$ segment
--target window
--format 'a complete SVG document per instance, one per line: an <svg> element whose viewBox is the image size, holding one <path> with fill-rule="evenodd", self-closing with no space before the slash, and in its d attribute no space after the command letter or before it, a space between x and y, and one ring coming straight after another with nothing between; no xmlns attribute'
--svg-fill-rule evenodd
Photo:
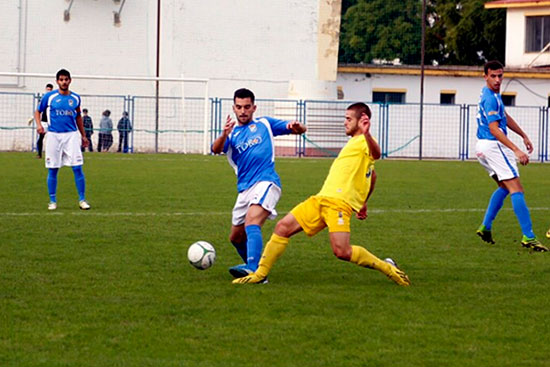
<svg viewBox="0 0 550 367"><path fill-rule="evenodd" d="M546 16L530 16L526 17L526 29L525 52L538 52L542 50L550 41L550 15Z"/></svg>
<svg viewBox="0 0 550 367"><path fill-rule="evenodd" d="M440 96L440 104L455 104L455 94L457 94L453 91L441 91Z"/></svg>
<svg viewBox="0 0 550 367"><path fill-rule="evenodd" d="M372 96L372 101L380 103L405 103L405 98L406 90L379 90L373 89Z"/></svg>
<svg viewBox="0 0 550 367"><path fill-rule="evenodd" d="M502 99L503 102L505 106L515 106L515 102L516 94L508 93L510 94L505 93L501 95Z"/></svg>

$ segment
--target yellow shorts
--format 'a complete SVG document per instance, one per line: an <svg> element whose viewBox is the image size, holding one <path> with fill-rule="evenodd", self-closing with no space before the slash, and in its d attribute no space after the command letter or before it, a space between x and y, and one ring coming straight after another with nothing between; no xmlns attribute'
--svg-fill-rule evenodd
<svg viewBox="0 0 550 367"><path fill-rule="evenodd" d="M350 220L352 213L352 208L342 200L318 196L312 196L302 202L292 209L291 212L298 222L304 231L308 236L312 236L328 226L329 232L350 232Z"/></svg>

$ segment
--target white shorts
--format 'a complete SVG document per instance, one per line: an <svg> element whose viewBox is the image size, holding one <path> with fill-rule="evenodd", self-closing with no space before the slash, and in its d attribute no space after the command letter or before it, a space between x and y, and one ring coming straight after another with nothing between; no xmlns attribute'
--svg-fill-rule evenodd
<svg viewBox="0 0 550 367"><path fill-rule="evenodd" d="M46 168L59 168L62 166L77 166L83 164L83 156L81 150L81 135L77 130L72 132L63 132L65 133L49 132L46 134L45 153L45 164Z"/></svg>
<svg viewBox="0 0 550 367"><path fill-rule="evenodd" d="M479 139L476 145L476 155L478 160L487 171L491 177L496 175L498 181L502 181L519 177L519 171L517 166L516 157L513 151L498 141L483 139Z"/></svg>
<svg viewBox="0 0 550 367"><path fill-rule="evenodd" d="M275 184L276 183L265 181L258 182L248 189L238 194L238 196L232 212L232 224L236 226L244 224L247 211L250 206L254 204L261 205L263 208L271 213L268 218L273 220L277 215L275 208L281 196L281 188Z"/></svg>

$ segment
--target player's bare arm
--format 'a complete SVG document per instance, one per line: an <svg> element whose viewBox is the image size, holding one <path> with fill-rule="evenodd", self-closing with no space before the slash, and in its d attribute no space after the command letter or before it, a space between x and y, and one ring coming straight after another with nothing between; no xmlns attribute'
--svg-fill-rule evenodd
<svg viewBox="0 0 550 367"><path fill-rule="evenodd" d="M371 183L369 191L366 198L365 202L360 210L356 214L356 218L360 220L365 220L368 216L368 208L367 203L374 190L376 182L377 177L376 172L374 169L371 174Z"/></svg>
<svg viewBox="0 0 550 367"><path fill-rule="evenodd" d="M381 156L381 151L379 146L375 139L374 139L370 133L370 129L371 123L370 119L367 115L363 113L359 120L359 125L362 132L366 139L370 154L372 155L373 159L378 160Z"/></svg>
<svg viewBox="0 0 550 367"><path fill-rule="evenodd" d="M286 126L288 130L291 130L291 133L294 134L302 134L306 132L307 131L307 127L299 122L300 121L291 121Z"/></svg>
<svg viewBox="0 0 550 367"><path fill-rule="evenodd" d="M236 121L232 120L230 116L231 115L228 115L223 129L222 130L222 135L221 135L216 139L212 145L211 149L212 153L216 154L220 154L222 152L225 141L233 129L236 123Z"/></svg>
<svg viewBox="0 0 550 367"><path fill-rule="evenodd" d="M36 121L37 127L37 133L41 134L45 133L44 128L41 123L41 119L40 112L37 110L35 110L34 115L34 120Z"/></svg>
<svg viewBox="0 0 550 367"><path fill-rule="evenodd" d="M524 132L516 121L509 115L505 112L507 119L507 126L513 131L517 134L522 137L525 147L530 155L533 151L533 147L532 143L525 132Z"/></svg>
<svg viewBox="0 0 550 367"><path fill-rule="evenodd" d="M515 145L501 130L499 127L499 121L494 121L489 124L489 128L492 135L500 142L513 151L520 164L525 165L529 164L529 156Z"/></svg>

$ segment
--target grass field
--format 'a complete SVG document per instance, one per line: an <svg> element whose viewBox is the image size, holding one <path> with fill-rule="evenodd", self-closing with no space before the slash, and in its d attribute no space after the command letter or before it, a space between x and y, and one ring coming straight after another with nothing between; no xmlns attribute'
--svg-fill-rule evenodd
<svg viewBox="0 0 550 367"><path fill-rule="evenodd" d="M232 286L227 268L240 260L227 240L231 210L236 194L234 174L224 158L187 155L124 155L87 153L84 169L91 211L79 211L71 168L63 168L59 173L58 211L47 212L46 168L29 153L0 153L3 175L0 186L0 366L372 366L550 366L547 337L550 333L548 297L550 273L550 254L528 252L519 245L521 234L508 199L494 225L495 247L484 244L474 234L494 186L477 162L380 161L377 166L379 181L369 206L369 220L352 222L352 243L363 245L380 257L393 257L410 276L413 286L402 289L379 273L337 260L331 253L326 231L311 239L301 234L293 238L286 252L273 269L268 285ZM277 208L282 215L299 202L318 191L332 160L278 159L277 166L283 182L283 196ZM550 224L550 165L532 164L522 169L522 178L536 233L547 246L544 234ZM217 263L207 271L197 271L186 262L187 246L197 240L210 241L218 252ZM268 222L262 230L266 241L275 222Z"/></svg>

